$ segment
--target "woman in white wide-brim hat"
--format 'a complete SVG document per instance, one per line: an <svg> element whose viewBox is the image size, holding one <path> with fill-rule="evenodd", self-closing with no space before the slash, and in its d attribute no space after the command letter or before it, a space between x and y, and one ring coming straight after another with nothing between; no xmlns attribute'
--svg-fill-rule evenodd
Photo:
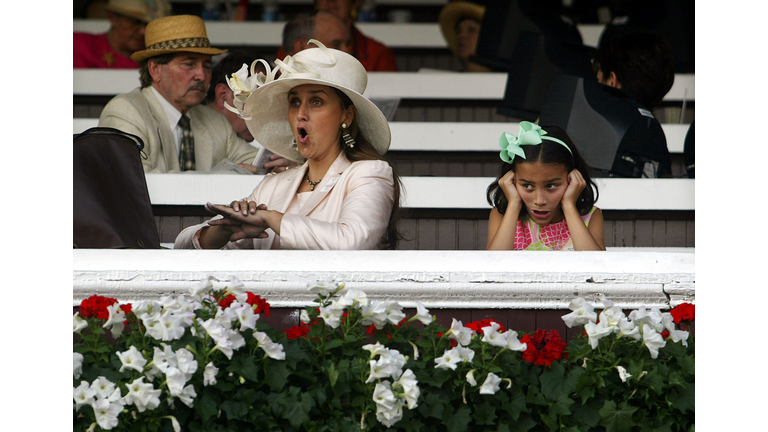
<svg viewBox="0 0 768 432"><path fill-rule="evenodd" d="M389 148L391 135L386 118L374 104L362 95L367 85L367 73L359 61L349 54L328 48L313 40L317 48L306 49L277 63L273 71L262 59L268 73L254 75L254 64L249 77L247 64L227 81L235 94L235 107L229 107L244 119L255 140L272 152L301 164L297 168L265 177L248 198L232 202L229 206L209 204L205 208L219 215L204 223L186 229L177 236L175 248L334 249L395 249L400 238L395 225L399 209L400 179L383 156Z"/></svg>

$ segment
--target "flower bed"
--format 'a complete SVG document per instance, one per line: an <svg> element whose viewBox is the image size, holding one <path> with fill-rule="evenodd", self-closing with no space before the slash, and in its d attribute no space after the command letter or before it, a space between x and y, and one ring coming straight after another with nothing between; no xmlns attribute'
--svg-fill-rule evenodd
<svg viewBox="0 0 768 432"><path fill-rule="evenodd" d="M605 298L600 312L582 298L575 298L563 320L568 327L583 326L584 334L566 343L556 331L541 330L521 335L490 319L465 324L454 319L451 327L442 327L420 303L410 318L396 302L370 300L363 292L321 282L309 288L317 295L316 305L301 312L301 325L279 332L259 320L260 315L270 316L270 303L248 291L236 279L229 287L215 288L210 278L194 287L189 294L121 305L114 299L96 296L84 300L72 320L77 337L73 349L74 430L222 431L233 430L291 431L296 430L331 431L386 430L421 431L428 427L448 431L604 430L609 431L694 430L694 342L685 328L694 320L694 305L683 304L669 312L641 308L626 315Z"/></svg>

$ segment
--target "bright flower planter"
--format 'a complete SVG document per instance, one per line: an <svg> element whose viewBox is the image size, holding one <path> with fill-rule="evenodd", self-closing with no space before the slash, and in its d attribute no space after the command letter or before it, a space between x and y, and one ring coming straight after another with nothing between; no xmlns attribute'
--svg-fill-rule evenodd
<svg viewBox="0 0 768 432"><path fill-rule="evenodd" d="M669 312L641 308L626 315L605 298L600 312L582 298L575 298L563 319L567 326L584 326L584 335L566 343L556 331L539 330L530 334L519 334L490 319L466 324L454 320L449 329L438 325L428 310L418 303L415 315L408 317L397 302L370 300L361 290L345 290L343 285L320 283L308 288L317 294L317 304L301 313L302 324L280 333L257 319L270 313L269 302L245 290L236 279L229 287L216 288L210 279L194 287L189 294L120 306L115 299L94 296L83 301L72 322L77 337L73 349L73 430L178 431L356 431L363 430L528 431L549 430L572 431L692 431L694 427L694 340L685 329L694 319L694 305L683 304Z"/></svg>

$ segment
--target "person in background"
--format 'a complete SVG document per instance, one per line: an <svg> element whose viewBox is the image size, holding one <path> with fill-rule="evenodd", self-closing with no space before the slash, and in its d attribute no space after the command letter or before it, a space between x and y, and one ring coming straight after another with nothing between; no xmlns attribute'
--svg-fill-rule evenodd
<svg viewBox="0 0 768 432"><path fill-rule="evenodd" d="M352 54L364 67L369 72L393 72L398 70L393 51L380 42L366 36L359 31L354 24L357 19L357 15L361 4L361 0L314 0L315 9L330 12L340 17L350 32L352 39Z"/></svg>
<svg viewBox="0 0 768 432"><path fill-rule="evenodd" d="M223 114L229 122L237 136L250 143L254 140L244 120L225 105L234 106L234 94L227 82L227 78L241 69L244 64L250 69L257 55L246 50L235 50L222 55L226 56L218 62L212 69L211 80L206 97L203 102L205 106ZM296 165L295 162L283 160L279 155L271 154L270 159L264 163L265 170L269 172L280 172ZM264 73L265 69L260 63L256 63L256 71ZM249 165L248 169L253 172L253 170Z"/></svg>
<svg viewBox="0 0 768 432"><path fill-rule="evenodd" d="M256 86L246 86L250 78L235 83L237 109L241 110L255 138L269 150L301 163L299 167L277 174L266 175L248 197L225 206L208 203L205 208L218 215L207 222L184 229L176 239L174 249L267 249L342 250L395 249L400 238L397 228L400 196L400 179L384 157L390 145L391 133L386 117L364 94L368 75L358 60L346 53L328 48L313 40L318 47L305 49L283 62L278 62L279 76L268 70L266 81Z"/></svg>
<svg viewBox="0 0 768 432"><path fill-rule="evenodd" d="M336 49L352 55L351 42L351 36L348 29L339 17L329 12L323 11L316 11L310 14L300 14L286 23L283 30L282 45L278 50L276 58L282 60L287 55L293 55L302 50L308 48L307 41L313 39L321 41L326 47Z"/></svg>
<svg viewBox="0 0 768 432"><path fill-rule="evenodd" d="M129 93L115 96L104 108L99 119L99 127L110 127L139 136L144 143L142 163L145 173L181 172L185 171L208 172L222 160L228 159L253 172L258 172L258 167L252 165L259 150L237 136L224 115L201 105L211 80L211 57L227 51L210 46L204 22L199 16L179 15L160 18L149 23L145 35L146 49L133 53L130 57L140 65L140 86ZM291 163L284 159L276 162Z"/></svg>
<svg viewBox="0 0 768 432"><path fill-rule="evenodd" d="M675 66L672 49L667 40L659 34L642 30L633 30L617 34L606 41L602 41L595 54L593 61L593 68L600 83L619 89L627 93L639 103L650 110L656 106L670 90L674 82L675 74Z"/></svg>
<svg viewBox="0 0 768 432"><path fill-rule="evenodd" d="M73 68L101 68L124 69L138 69L140 65L130 58L131 54L144 49L144 34L147 24L153 20L170 14L171 8L167 0L109 0L105 7L110 26L109 30L102 34L94 34L79 32L73 33Z"/></svg>
<svg viewBox="0 0 768 432"><path fill-rule="evenodd" d="M490 68L470 61L469 57L474 55L476 48L485 7L471 2L458 1L449 3L441 10L439 21L442 34L449 48L459 60L464 72L490 72Z"/></svg>

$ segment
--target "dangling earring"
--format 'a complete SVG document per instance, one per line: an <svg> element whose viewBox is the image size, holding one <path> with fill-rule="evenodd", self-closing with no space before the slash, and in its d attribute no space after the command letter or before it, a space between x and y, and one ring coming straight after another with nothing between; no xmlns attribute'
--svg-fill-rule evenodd
<svg viewBox="0 0 768 432"><path fill-rule="evenodd" d="M297 150L298 150L298 145L296 141L296 138L294 137L290 145L292 149Z"/></svg>
<svg viewBox="0 0 768 432"><path fill-rule="evenodd" d="M342 138L344 141L345 145L346 145L350 148L354 148L354 147L356 143L353 137L349 133L347 124L344 121L341 125L342 131Z"/></svg>

